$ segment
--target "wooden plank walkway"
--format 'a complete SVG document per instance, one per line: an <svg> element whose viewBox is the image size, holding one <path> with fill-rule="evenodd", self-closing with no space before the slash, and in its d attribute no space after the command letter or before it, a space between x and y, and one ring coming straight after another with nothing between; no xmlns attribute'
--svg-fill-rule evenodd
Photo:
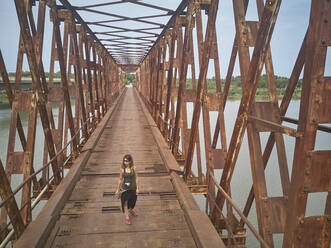
<svg viewBox="0 0 331 248"><path fill-rule="evenodd" d="M183 192L177 194L172 181L176 181L173 175L169 174L161 155L159 145L151 129L156 127L151 126L150 117L146 119L144 107L139 100L136 91L129 87L122 97L110 120L106 123L99 139L94 147L89 148L90 154L85 166L78 172L79 176L70 196L68 196L59 212L56 222L52 225L45 241L32 241L39 244L35 246L60 248L73 247L151 247L155 248L176 247L223 247L221 240L216 232L205 232L212 224L200 217L203 213L199 210L185 212L181 205L190 204L193 199L191 195L186 193L191 200L179 200ZM139 185L140 191L135 209L138 215L137 217L131 217L131 225L125 225L125 218L120 208L120 200L115 197L114 193L117 186L122 158L127 152L132 155L139 174ZM27 229L32 237L38 227L42 228L46 221L52 221L48 215L54 216L56 211L54 206L49 214L42 213L40 218ZM26 234L16 243L24 246L30 240L43 239L30 237ZM207 222L207 227L199 233L192 225L203 223ZM190 216L196 216L196 220L190 220ZM43 228L49 228L49 223ZM204 245L210 243L212 240L212 245Z"/></svg>

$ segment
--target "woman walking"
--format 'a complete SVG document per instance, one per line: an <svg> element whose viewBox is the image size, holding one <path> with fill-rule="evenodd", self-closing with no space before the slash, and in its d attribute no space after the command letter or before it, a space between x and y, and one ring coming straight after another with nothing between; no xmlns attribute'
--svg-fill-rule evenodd
<svg viewBox="0 0 331 248"><path fill-rule="evenodd" d="M115 194L118 198L121 192L121 200L122 210L125 215L125 224L131 224L129 216L129 212L133 217L137 216L136 212L133 209L136 203L138 192L139 194L138 183L138 177L136 169L134 165L132 157L129 153L123 156L123 160L120 171L120 175L117 189Z"/></svg>

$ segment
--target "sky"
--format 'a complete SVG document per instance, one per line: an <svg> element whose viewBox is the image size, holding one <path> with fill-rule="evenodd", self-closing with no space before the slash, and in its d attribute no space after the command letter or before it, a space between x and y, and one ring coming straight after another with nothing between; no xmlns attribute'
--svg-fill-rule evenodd
<svg viewBox="0 0 331 248"><path fill-rule="evenodd" d="M309 23L311 0L283 0L273 34L271 42L271 49L275 74L279 76L284 76L289 77L291 73ZM10 0L4 0L1 5L0 10L0 30L2 30L0 38L0 48L4 58L7 69L10 73L16 70L17 51L19 34L19 26L14 1ZM235 32L235 28L233 12L233 0L219 0L218 14L216 22L220 65L221 77L225 78L232 48ZM97 10L125 16L135 17L165 13L129 3L94 8ZM46 18L43 59L45 71L49 71L52 26L49 17L49 11L47 11ZM171 9L176 9L181 0L143 0L147 3ZM254 21L258 20L255 1L251 0L248 9L246 16L246 20ZM97 3L110 2L105 0L69 0L70 4L78 6ZM102 17L96 20L94 15L84 11L79 12L85 21L98 21L112 19L109 17ZM127 28L138 28L141 24L130 21L126 21L111 24L119 26L123 25ZM328 53L326 64L325 76L331 75L331 57ZM240 75L238 56L233 76ZM162 17L149 20L166 24L167 19ZM93 26L93 31L108 31L102 27ZM26 59L24 60L23 72L29 70ZM214 73L213 69L209 69L207 77L212 77ZM37 7L34 7L34 16L37 17ZM203 13L204 28L206 24L206 17ZM97 38L107 38L100 35ZM137 35L133 33L128 35Z"/></svg>

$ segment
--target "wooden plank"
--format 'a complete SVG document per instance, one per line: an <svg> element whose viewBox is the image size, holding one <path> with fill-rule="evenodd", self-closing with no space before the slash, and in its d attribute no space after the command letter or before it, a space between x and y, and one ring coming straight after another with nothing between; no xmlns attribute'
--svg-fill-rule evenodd
<svg viewBox="0 0 331 248"><path fill-rule="evenodd" d="M188 248L195 247L195 244L191 237L191 233L187 230L168 230L164 231L140 232L109 233L89 235L81 235L59 236L54 244L54 247L61 247L65 246L72 247L105 247L114 248L137 247L153 247L157 248L172 247L177 247Z"/></svg>

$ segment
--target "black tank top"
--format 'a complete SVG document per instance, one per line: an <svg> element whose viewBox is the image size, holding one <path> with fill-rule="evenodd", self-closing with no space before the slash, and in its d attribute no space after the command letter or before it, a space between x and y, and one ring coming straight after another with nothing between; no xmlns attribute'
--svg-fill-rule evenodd
<svg viewBox="0 0 331 248"><path fill-rule="evenodd" d="M123 178L121 188L123 190L136 190L136 181L135 172L134 168L131 168L130 172L128 173L124 167L123 172Z"/></svg>

